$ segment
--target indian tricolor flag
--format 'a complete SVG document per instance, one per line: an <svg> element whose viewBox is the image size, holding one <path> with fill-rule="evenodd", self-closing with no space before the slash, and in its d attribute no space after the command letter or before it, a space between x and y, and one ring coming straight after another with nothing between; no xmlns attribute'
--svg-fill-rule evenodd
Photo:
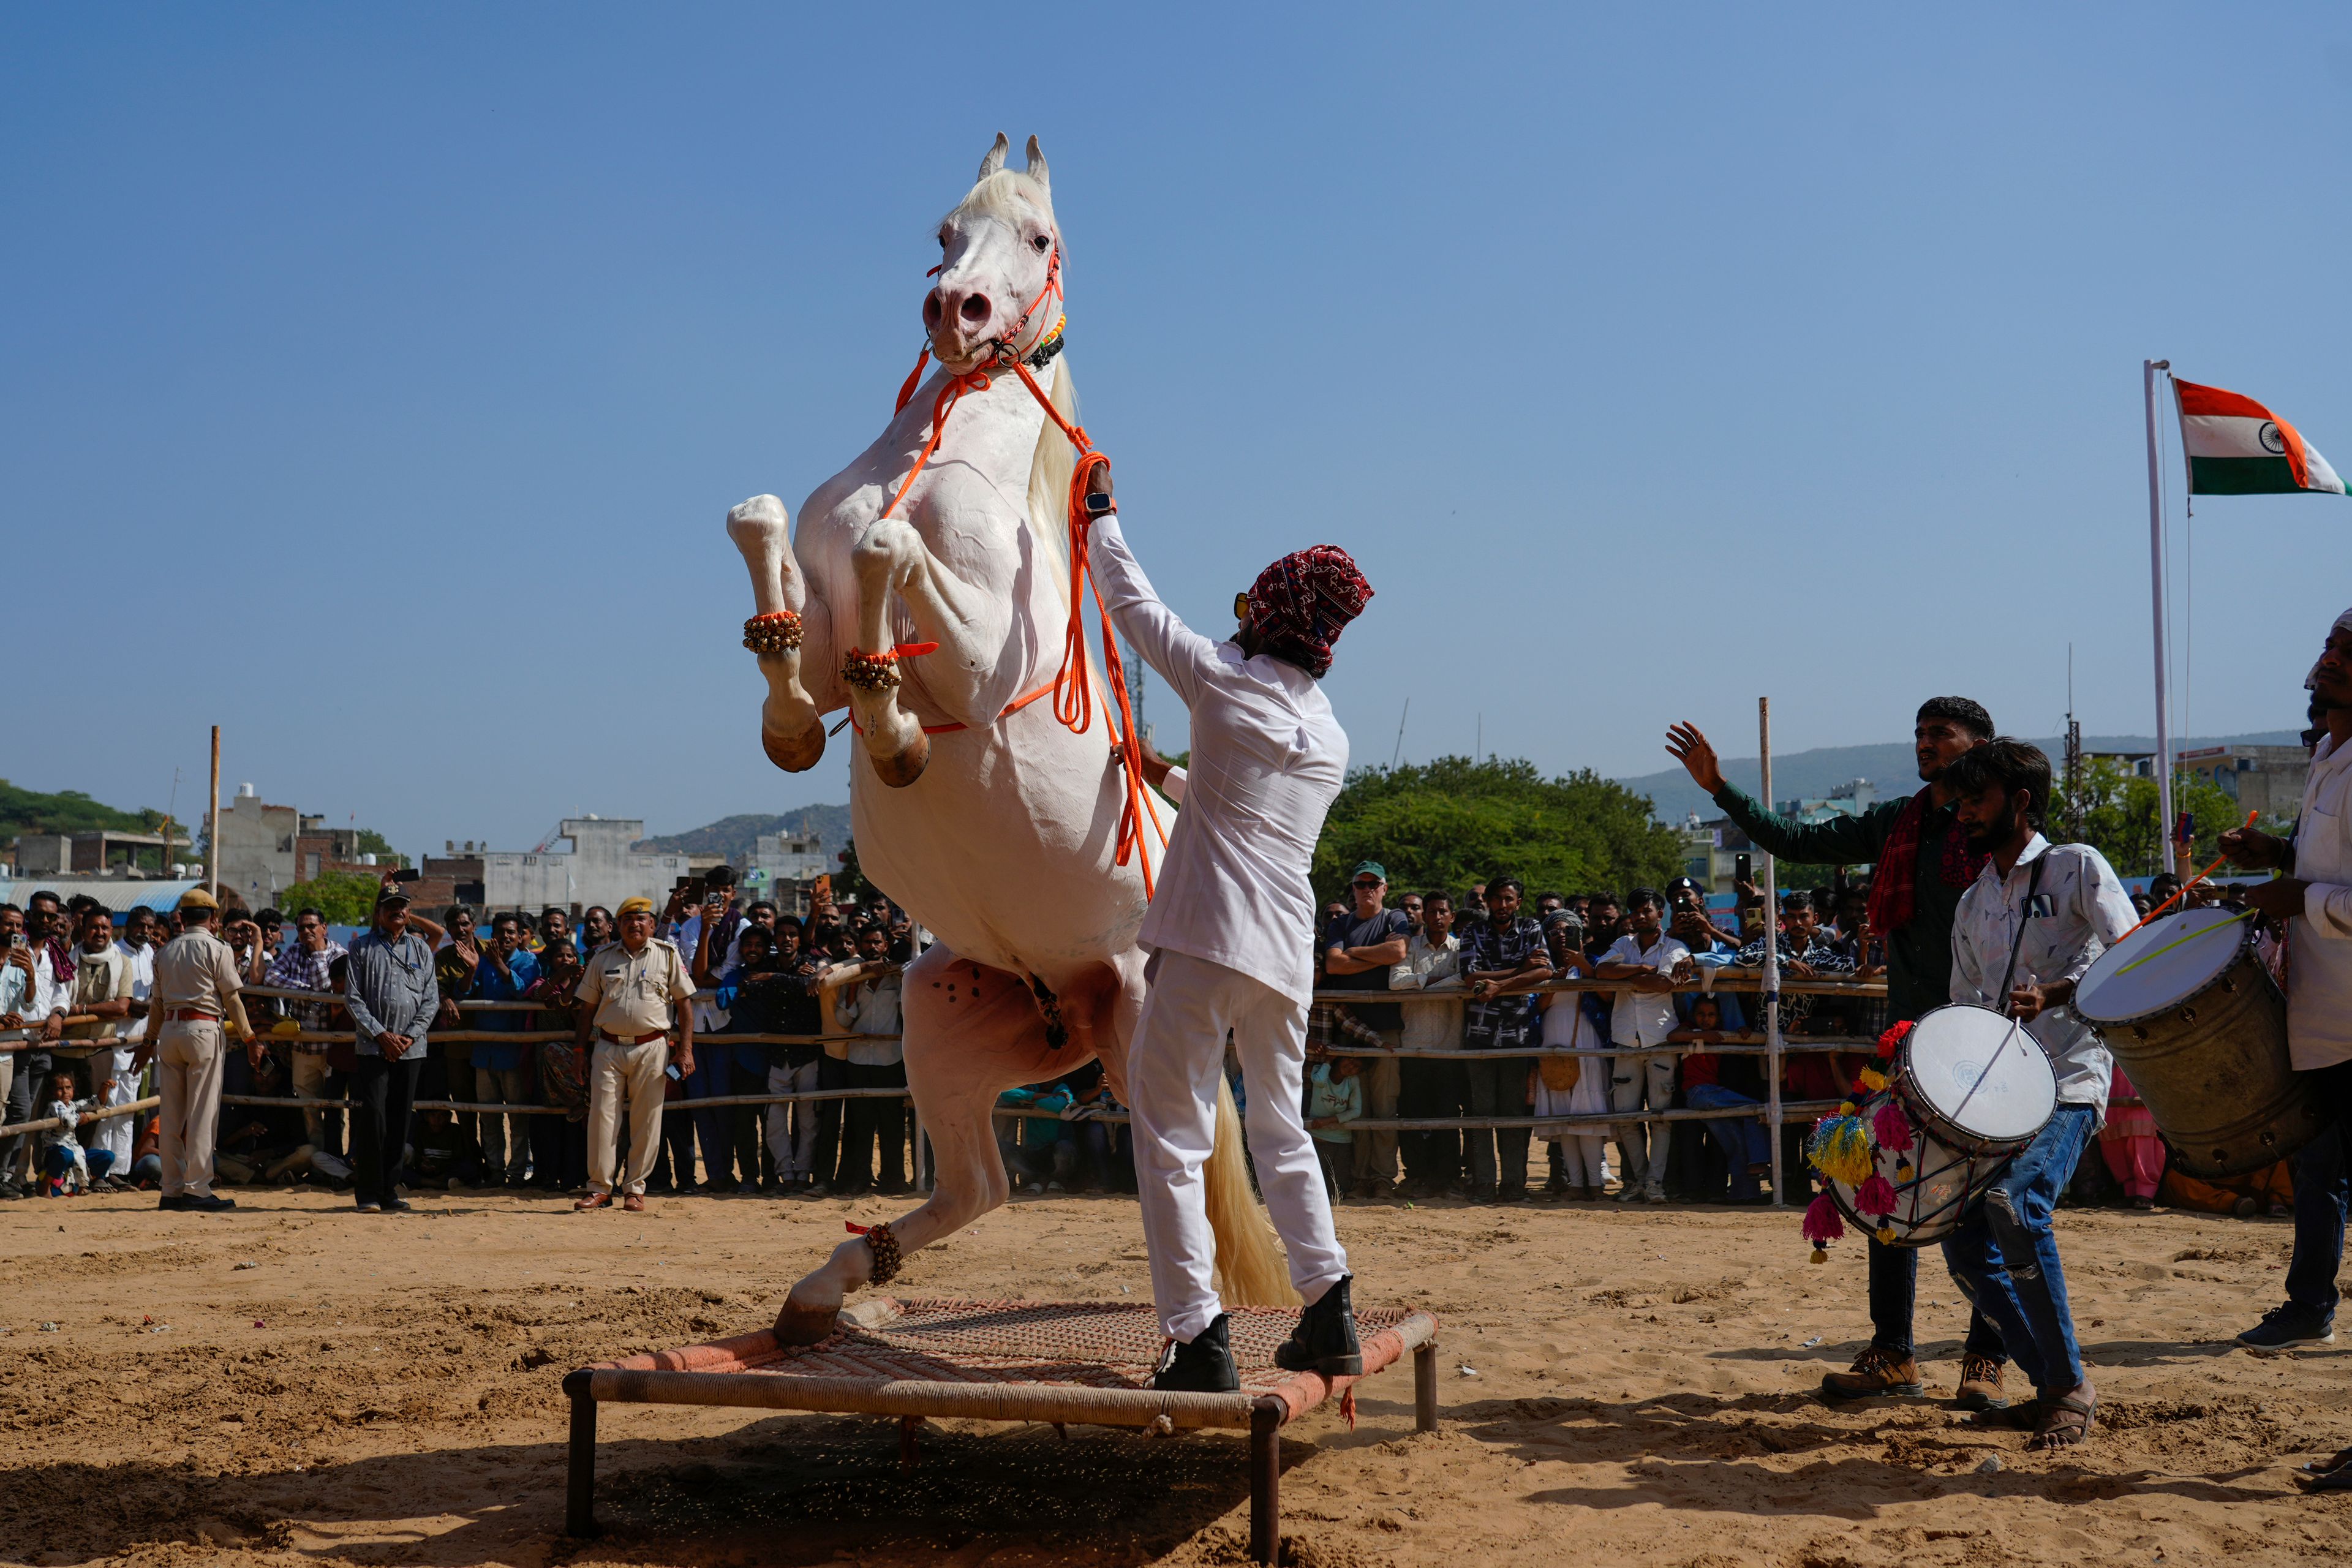
<svg viewBox="0 0 2352 1568"><path fill-rule="evenodd" d="M2234 392L2174 380L2192 494L2242 494L2306 492L2347 493L2347 486L2319 452L2309 446L2294 426L2261 405Z"/></svg>

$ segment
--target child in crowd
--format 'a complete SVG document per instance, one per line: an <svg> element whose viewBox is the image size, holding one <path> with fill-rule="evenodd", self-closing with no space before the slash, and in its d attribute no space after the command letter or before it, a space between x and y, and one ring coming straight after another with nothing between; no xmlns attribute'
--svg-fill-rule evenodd
<svg viewBox="0 0 2352 1568"><path fill-rule="evenodd" d="M1726 1202L1736 1204L1769 1202L1770 1147L1769 1131L1760 1117L1704 1121L1700 1125L1725 1152L1727 1173ZM1694 1110L1739 1110L1763 1107L1758 1090L1761 1086L1757 1057L1697 1053L1682 1059L1685 1104ZM1731 1039L1731 1032L1724 1029L1719 1001L1710 994L1693 997L1687 1022L1669 1034L1668 1041L1678 1044L1722 1044Z"/></svg>
<svg viewBox="0 0 2352 1568"><path fill-rule="evenodd" d="M1338 1200L1353 1181L1355 1135L1347 1125L1363 1115L1362 1091L1358 1078L1360 1058L1350 1056L1330 1056L1314 1068L1309 1086L1307 1126L1313 1139L1331 1199Z"/></svg>
<svg viewBox="0 0 2352 1568"><path fill-rule="evenodd" d="M88 1191L94 1182L105 1179L113 1163L112 1151L100 1149L85 1152L80 1143L79 1127L80 1115L104 1103L114 1086L110 1078L100 1084L96 1095L87 1100L73 1099L74 1081L70 1068L55 1071L48 1083L44 1118L58 1122L41 1133L47 1196L58 1196Z"/></svg>

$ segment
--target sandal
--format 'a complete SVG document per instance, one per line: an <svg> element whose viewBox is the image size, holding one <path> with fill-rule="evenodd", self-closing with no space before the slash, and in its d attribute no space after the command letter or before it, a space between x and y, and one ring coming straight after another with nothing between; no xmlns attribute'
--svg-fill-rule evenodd
<svg viewBox="0 0 2352 1568"><path fill-rule="evenodd" d="M2037 1396L1999 1406L1992 1406L1979 1410L1970 1415L1967 1425L1979 1427L2032 1432L2040 1430L2042 1420L2042 1400Z"/></svg>
<svg viewBox="0 0 2352 1568"><path fill-rule="evenodd" d="M2330 1458L2306 1461L2301 1468L2304 1471L2321 1475L2352 1464L2352 1446L2337 1450Z"/></svg>
<svg viewBox="0 0 2352 1568"><path fill-rule="evenodd" d="M2297 1474L2294 1479L2298 1485L2306 1491L2352 1490L2352 1459L2344 1464L2317 1474Z"/></svg>
<svg viewBox="0 0 2352 1568"><path fill-rule="evenodd" d="M2092 1433L2097 1406L2095 1391L2086 1383L2067 1394L2038 1402L2042 1416L2028 1447L2047 1452L2080 1444Z"/></svg>

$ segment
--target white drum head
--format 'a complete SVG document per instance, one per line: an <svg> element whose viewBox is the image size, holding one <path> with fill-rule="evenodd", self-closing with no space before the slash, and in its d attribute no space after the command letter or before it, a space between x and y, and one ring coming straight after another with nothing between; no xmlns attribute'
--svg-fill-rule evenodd
<svg viewBox="0 0 2352 1568"><path fill-rule="evenodd" d="M1912 1089L1927 1108L1969 1139L1989 1141L2028 1140L2048 1121L2056 1106L2054 1073L2045 1050L2021 1025L1987 1008L1956 1005L1932 1010L1918 1020L1905 1040Z"/></svg>
<svg viewBox="0 0 2352 1568"><path fill-rule="evenodd" d="M2125 1022L2164 1011L2206 988L2236 960L2252 923L2237 917L2242 912L2211 906L2174 912L2148 922L2102 954L2080 983L2073 1005L2079 1015L2095 1025Z"/></svg>

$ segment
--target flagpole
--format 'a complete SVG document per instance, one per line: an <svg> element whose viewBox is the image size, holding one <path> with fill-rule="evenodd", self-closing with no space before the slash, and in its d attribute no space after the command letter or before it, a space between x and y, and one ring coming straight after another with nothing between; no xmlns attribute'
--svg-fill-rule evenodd
<svg viewBox="0 0 2352 1568"><path fill-rule="evenodd" d="M2143 371L2151 544L2151 572L2157 747L2155 762L2158 793L2161 868L2168 874L2177 870L2173 832L2174 818L2168 699L2163 522L2158 433L2157 372L2168 369L2168 361L2143 360Z"/></svg>

